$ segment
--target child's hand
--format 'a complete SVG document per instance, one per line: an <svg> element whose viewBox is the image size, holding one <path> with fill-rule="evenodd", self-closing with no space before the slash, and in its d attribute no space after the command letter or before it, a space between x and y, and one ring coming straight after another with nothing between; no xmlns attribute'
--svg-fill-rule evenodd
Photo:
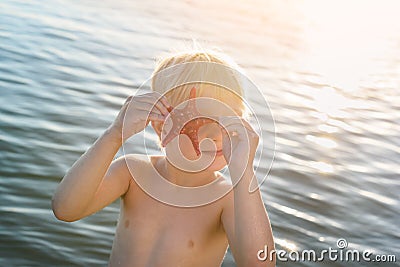
<svg viewBox="0 0 400 267"><path fill-rule="evenodd" d="M110 127L111 132L118 136L119 140L123 142L133 135L142 131L147 126L150 121L158 121L163 122L168 114L169 112L170 105L165 97L156 92L152 92L141 95L128 97L125 102L115 120Z"/></svg>
<svg viewBox="0 0 400 267"><path fill-rule="evenodd" d="M259 136L248 122L244 119L236 116L231 117L221 117L219 121L224 130L222 130L223 136L223 151L231 176L232 180L240 179L245 170L253 170L253 163L259 140Z"/></svg>

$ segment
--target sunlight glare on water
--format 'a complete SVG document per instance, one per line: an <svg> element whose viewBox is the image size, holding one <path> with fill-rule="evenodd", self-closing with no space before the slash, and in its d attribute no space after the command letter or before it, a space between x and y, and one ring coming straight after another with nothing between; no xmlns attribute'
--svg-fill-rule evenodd
<svg viewBox="0 0 400 267"><path fill-rule="evenodd" d="M390 38L393 33L400 30L400 26L398 22L398 10L400 10L400 3L394 0L376 1L364 1L360 0L348 1L341 0L337 1L328 1L306 0L298 5L308 23L303 37L308 47L308 53L301 53L301 63L309 70L324 77L329 85L348 91L359 90L360 82L371 74L375 73L381 69L384 62L378 62L377 59L383 56L390 56L386 53L394 40Z"/></svg>

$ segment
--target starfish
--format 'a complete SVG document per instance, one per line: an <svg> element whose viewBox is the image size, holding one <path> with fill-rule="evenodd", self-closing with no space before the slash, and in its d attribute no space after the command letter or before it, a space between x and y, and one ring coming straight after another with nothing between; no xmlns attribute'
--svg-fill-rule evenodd
<svg viewBox="0 0 400 267"><path fill-rule="evenodd" d="M198 133L200 127L206 124L210 123L217 122L216 120L206 117L202 116L198 110L196 104L195 100L196 96L196 89L197 88L193 87L190 92L189 99L187 105L182 109L175 109L172 107L168 108L172 122L172 128L162 141L162 146L166 147L165 146L178 135L183 134L187 135L190 139L198 157L201 154L199 146Z"/></svg>

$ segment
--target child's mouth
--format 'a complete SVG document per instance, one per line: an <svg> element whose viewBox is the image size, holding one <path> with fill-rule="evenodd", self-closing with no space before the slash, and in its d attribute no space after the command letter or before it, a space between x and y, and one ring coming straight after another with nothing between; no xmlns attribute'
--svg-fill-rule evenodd
<svg viewBox="0 0 400 267"><path fill-rule="evenodd" d="M222 156L223 155L223 151L221 148L220 150L214 151L201 151L204 153L209 153L214 154L215 152L215 156Z"/></svg>

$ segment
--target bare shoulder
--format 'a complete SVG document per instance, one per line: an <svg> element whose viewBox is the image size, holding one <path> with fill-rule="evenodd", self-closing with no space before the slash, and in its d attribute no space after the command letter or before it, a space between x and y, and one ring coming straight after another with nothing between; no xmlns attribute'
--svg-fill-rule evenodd
<svg viewBox="0 0 400 267"><path fill-rule="evenodd" d="M130 168L135 166L137 161L139 160L137 156L139 155L129 154L128 155L124 155L114 159L110 166L109 171L119 174L119 176L122 176L127 178L131 175L129 170Z"/></svg>
<svg viewBox="0 0 400 267"><path fill-rule="evenodd" d="M161 157L159 156L152 156L141 154L127 154L120 157L114 161L118 161L120 166L123 167L126 176L130 177L130 191L135 188L139 188L137 183L136 180L142 177L147 175L148 170L152 168L152 162L154 157Z"/></svg>
<svg viewBox="0 0 400 267"><path fill-rule="evenodd" d="M151 156L149 156L141 154L128 154L122 156L115 160L115 163L118 163L122 167L124 167L126 171L130 172L131 175L134 175L134 170L141 167L145 167L145 165L149 165Z"/></svg>
<svg viewBox="0 0 400 267"><path fill-rule="evenodd" d="M228 206L233 205L233 189L232 184L221 176L220 176L216 182L214 183L216 187L216 188L219 192L223 192L220 199L218 200L221 202L222 206L222 208L224 208Z"/></svg>
<svg viewBox="0 0 400 267"><path fill-rule="evenodd" d="M121 156L126 162L128 164L136 165L148 161L148 160L150 156L141 154L127 154L123 156Z"/></svg>

